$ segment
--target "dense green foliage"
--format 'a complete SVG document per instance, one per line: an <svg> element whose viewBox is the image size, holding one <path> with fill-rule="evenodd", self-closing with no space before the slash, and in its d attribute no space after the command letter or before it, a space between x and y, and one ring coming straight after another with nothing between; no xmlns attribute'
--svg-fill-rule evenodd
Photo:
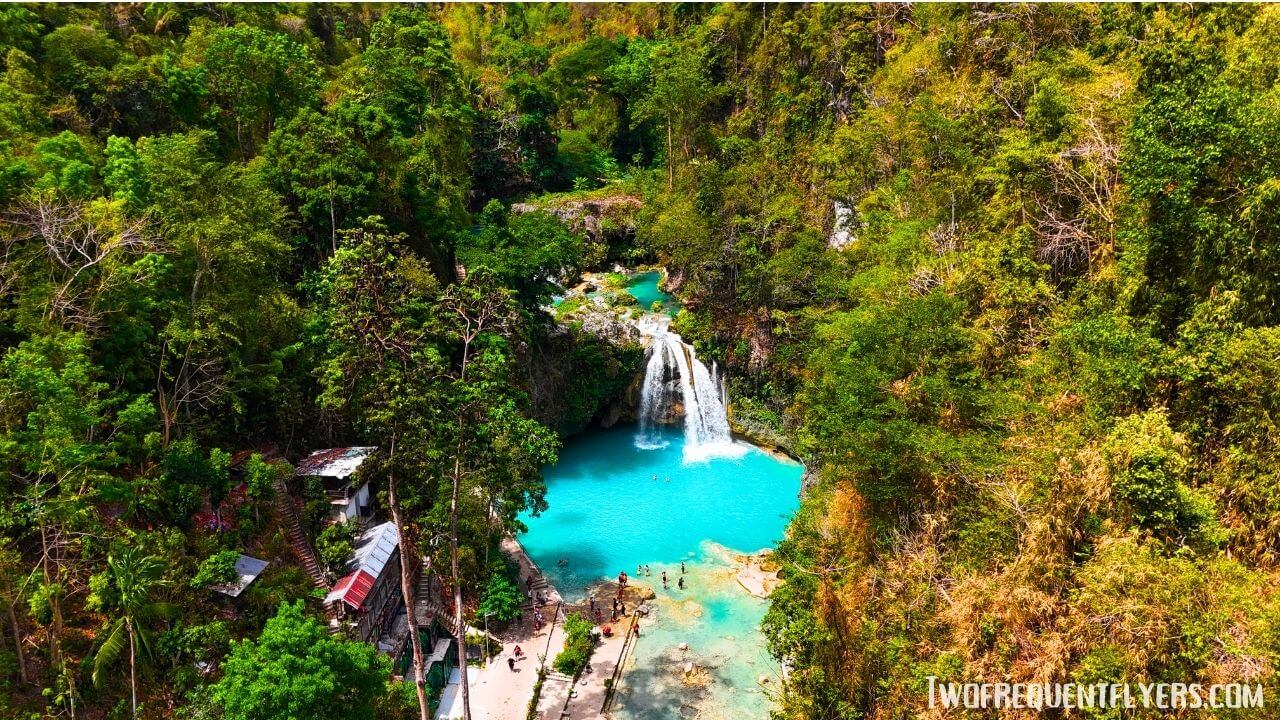
<svg viewBox="0 0 1280 720"><path fill-rule="evenodd" d="M441 12L400 6L12 6L0 14L0 490L10 499L0 514L5 558L2 602L15 611L0 652L1 714L100 712L161 716L175 706L256 718L257 695L228 679L257 661L243 643L228 657L228 639L256 637L281 602L312 601L288 616L317 613L314 584L292 558L279 513L293 460L318 447L365 443L384 449L369 474L383 510L398 481L407 557L446 527L457 549L430 547L438 566L455 557L461 608L471 612L492 569L489 550L523 510L542 507L541 465L553 459L558 439L531 415L534 343L554 332L545 304L554 279L574 275L587 261L585 236L545 214L508 212L509 194L484 191L513 179L525 189L573 186L576 171L556 157L555 133L540 138L554 173L498 155L482 140L498 119L471 91L475 79L459 62ZM330 578L347 571L354 530L324 526L330 502L315 481L291 488L302 500L302 525ZM299 696L270 679L236 679L278 693L272 717L331 716L330 701L361 717L396 706L382 691ZM229 607L211 587L230 581L240 552L272 563ZM617 172L616 163L579 142L574 167ZM586 390L573 406L582 424L613 394ZM585 388L613 386L617 361L596 381L594 367L578 367ZM557 363L571 348L539 349L538 364ZM136 659L136 672L121 672L121 658ZM362 660L364 674L386 672Z"/></svg>
<svg viewBox="0 0 1280 720"><path fill-rule="evenodd" d="M520 615L522 606L526 600L525 596L518 586L504 573L493 573L485 584L483 595L477 609L477 614L481 617L491 617L500 622L509 622L514 620Z"/></svg>
<svg viewBox="0 0 1280 720"><path fill-rule="evenodd" d="M553 660L552 666L558 672L576 679L589 662L595 641L592 633L594 626L590 620L578 613L571 613L564 619L564 642L563 647Z"/></svg>
<svg viewBox="0 0 1280 720"><path fill-rule="evenodd" d="M281 720L304 717L329 717L357 720L374 718L374 701L387 692L389 680L389 662L370 645L331 637L325 627L315 620L305 616L301 604L282 604L277 614L269 620L257 640L245 640L235 644L225 662L225 675L212 689L212 697L223 709L227 718L242 720Z"/></svg>
<svg viewBox="0 0 1280 720"><path fill-rule="evenodd" d="M13 5L0 10L0 487L1 607L15 609L17 643L0 646L1 713L128 712L129 686L137 686L140 715L223 711L233 717L369 716L404 703L374 656L328 636L295 604L315 589L301 568L275 561L226 618L208 591L234 553L288 557L273 501L288 463L316 447L361 443L385 448L372 475L382 508L395 490L407 542L456 567L464 607L507 608L492 540L545 500L537 468L555 455L557 430L578 430L629 386L641 352L553 322L543 308L558 283L616 260L662 263L683 306L675 327L727 370L736 420L791 447L809 463L813 483L779 553L785 577L764 627L773 650L793 668L777 712L784 718L893 718L925 713L924 679L1252 681L1277 689L1280 436L1274 420L1280 376L1280 143L1280 13L1268 6L980 5L484 5L413 7L254 5ZM288 690L257 674L262 646L287 659L321 646L344 670ZM106 663L128 635L163 647L131 676ZM334 572L351 541L330 530L319 549ZM325 506L320 488L309 488L308 529L318 534Z"/></svg>

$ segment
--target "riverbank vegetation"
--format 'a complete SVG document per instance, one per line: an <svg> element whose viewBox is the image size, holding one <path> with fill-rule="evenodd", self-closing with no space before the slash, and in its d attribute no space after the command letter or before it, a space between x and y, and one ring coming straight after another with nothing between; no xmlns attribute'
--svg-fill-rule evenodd
<svg viewBox="0 0 1280 720"><path fill-rule="evenodd" d="M320 635L314 583L291 558L274 477L317 446L379 445L378 502L405 530L406 546L444 568L464 614L504 570L491 542L543 499L537 466L555 456L556 430L577 430L623 389L638 353L554 324L543 309L555 281L617 261L662 263L683 305L675 327L724 369L744 414L806 458L813 483L778 555L785 578L764 629L791 673L777 713L786 718L888 718L925 712L925 680L1250 682L1277 689L1277 349L1280 13L1267 6L982 5L484 5L424 7L259 5L12 5L0 10L0 373L0 599L7 625L0 648L0 715L210 717L239 713L262 683L257 656L283 642L280 659L321 647L344 677L319 677L287 702L327 704L338 687L353 717L419 714L411 687L374 681L382 661ZM234 603L209 593L237 552L277 560ZM147 638L159 652L136 652L134 673L93 658L131 656L120 638ZM332 533L322 543L330 561L351 541Z"/></svg>

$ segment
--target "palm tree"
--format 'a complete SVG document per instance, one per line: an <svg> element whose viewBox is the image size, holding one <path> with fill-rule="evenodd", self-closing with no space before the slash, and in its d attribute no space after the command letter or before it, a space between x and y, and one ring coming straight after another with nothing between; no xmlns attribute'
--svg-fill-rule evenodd
<svg viewBox="0 0 1280 720"><path fill-rule="evenodd" d="M152 602L151 593L161 584L164 565L160 558L141 554L137 549L127 549L117 555L108 556L106 578L108 586L98 593L97 603L102 609L115 615L109 626L108 635L96 654L93 672L93 683L98 687L104 671L115 663L127 646L129 657L129 669L133 719L137 718L137 692L136 673L139 650L146 659L153 655L151 634L143 623L157 618L174 616L176 608L172 603Z"/></svg>

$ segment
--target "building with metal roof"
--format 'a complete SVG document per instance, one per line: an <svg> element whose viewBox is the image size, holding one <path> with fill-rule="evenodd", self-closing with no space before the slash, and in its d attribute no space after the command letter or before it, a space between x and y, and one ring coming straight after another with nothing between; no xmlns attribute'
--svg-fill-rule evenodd
<svg viewBox="0 0 1280 720"><path fill-rule="evenodd" d="M357 518L368 518L371 514L371 494L369 480L360 476L359 471L366 461L378 450L375 446L352 446L317 450L299 463L295 472L295 476L319 478L330 504L329 518L336 522L345 522Z"/></svg>
<svg viewBox="0 0 1280 720"><path fill-rule="evenodd" d="M359 637L367 642L377 640L386 630L404 606L401 595L399 537L393 522L385 522L369 528L362 533L352 556L348 573L339 579L325 599L325 604L333 604L342 618L355 624Z"/></svg>
<svg viewBox="0 0 1280 720"><path fill-rule="evenodd" d="M210 589L233 598L237 597L271 564L267 561L240 554L237 559L234 566L237 577L233 582L224 584L211 585Z"/></svg>

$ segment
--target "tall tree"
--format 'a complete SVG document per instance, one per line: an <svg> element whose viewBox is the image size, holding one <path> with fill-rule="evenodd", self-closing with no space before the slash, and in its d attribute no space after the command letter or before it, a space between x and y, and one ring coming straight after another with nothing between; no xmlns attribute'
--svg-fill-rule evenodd
<svg viewBox="0 0 1280 720"><path fill-rule="evenodd" d="M405 249L401 239L371 229L355 232L334 257L326 282L328 335L331 359L324 368L325 402L352 413L371 441L388 442L394 447L387 460L390 508L401 534L402 558L416 562L413 548L431 549L434 537L447 537L455 632L465 677L464 590L472 578L465 577L461 561L463 527L488 516L491 504L502 522L494 525L495 531L512 529L521 510L545 506L539 468L554 457L555 441L549 430L522 415L512 385L510 336L520 332L517 307L510 292L497 287L483 269L441 293L422 262ZM406 575L402 590L407 607L414 608L414 591ZM464 714L470 717L469 684L462 680ZM415 645L415 666L421 683L418 649Z"/></svg>
<svg viewBox="0 0 1280 720"><path fill-rule="evenodd" d="M93 683L99 686L105 675L127 649L132 716L138 718L137 669L139 650L146 660L154 656L152 635L147 625L147 621L174 616L178 608L173 604L154 601L151 594L161 584L165 562L160 558L143 554L139 548L127 548L108 558L106 573L94 577L89 605L113 617L109 622L107 636L96 653L93 668Z"/></svg>
<svg viewBox="0 0 1280 720"><path fill-rule="evenodd" d="M418 527L408 517L400 491L402 477L406 474L428 484L435 481L413 462L416 436L432 411L427 386L442 364L430 340L434 320L431 304L439 289L432 276L412 255L404 257L403 238L384 234L375 219L368 219L364 229L350 232L329 263L323 282L325 337L328 361L322 366L324 391L320 401L328 407L344 410L373 441L387 444L388 504L400 538L402 600L411 619L410 639L421 720L429 719L424 656L416 626L417 599L413 568L422 561L417 549Z"/></svg>

